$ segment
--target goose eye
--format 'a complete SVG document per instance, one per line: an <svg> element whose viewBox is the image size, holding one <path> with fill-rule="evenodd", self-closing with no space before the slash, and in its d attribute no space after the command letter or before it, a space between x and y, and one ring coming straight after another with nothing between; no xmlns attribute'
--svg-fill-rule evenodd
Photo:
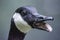
<svg viewBox="0 0 60 40"><path fill-rule="evenodd" d="M27 11L25 10L24 9L21 13L23 17L24 16L27 15Z"/></svg>

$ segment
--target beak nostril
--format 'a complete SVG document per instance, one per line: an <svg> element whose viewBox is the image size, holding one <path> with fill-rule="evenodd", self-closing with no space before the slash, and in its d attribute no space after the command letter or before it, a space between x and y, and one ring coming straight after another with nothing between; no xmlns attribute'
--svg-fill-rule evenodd
<svg viewBox="0 0 60 40"><path fill-rule="evenodd" d="M43 17L38 17L39 19L43 19Z"/></svg>

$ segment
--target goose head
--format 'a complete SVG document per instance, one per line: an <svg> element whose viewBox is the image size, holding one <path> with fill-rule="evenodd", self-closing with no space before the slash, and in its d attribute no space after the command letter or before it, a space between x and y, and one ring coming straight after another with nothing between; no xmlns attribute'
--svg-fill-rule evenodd
<svg viewBox="0 0 60 40"><path fill-rule="evenodd" d="M19 30L22 32L26 33L32 29L37 29L45 31L50 32L52 31L52 27L47 23L45 22L47 21L51 21L55 19L52 17L45 16L40 14L40 13L37 12L36 8L29 6L24 6L26 7L21 7L17 9L16 10L14 15L13 16L14 21L16 26L18 29Z"/></svg>

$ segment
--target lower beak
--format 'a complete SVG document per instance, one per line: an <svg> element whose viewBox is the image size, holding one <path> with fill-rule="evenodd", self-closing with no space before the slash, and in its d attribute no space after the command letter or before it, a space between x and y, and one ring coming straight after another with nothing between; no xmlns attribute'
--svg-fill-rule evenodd
<svg viewBox="0 0 60 40"><path fill-rule="evenodd" d="M52 32L52 28L47 22L45 25L45 26L47 28L43 29L49 32Z"/></svg>
<svg viewBox="0 0 60 40"><path fill-rule="evenodd" d="M41 22L43 23L36 23L36 28L42 30L49 32L52 32L52 27L47 23Z"/></svg>

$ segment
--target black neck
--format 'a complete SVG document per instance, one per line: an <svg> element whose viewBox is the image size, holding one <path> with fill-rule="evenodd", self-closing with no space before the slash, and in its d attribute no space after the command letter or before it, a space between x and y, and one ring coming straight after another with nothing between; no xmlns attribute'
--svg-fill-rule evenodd
<svg viewBox="0 0 60 40"><path fill-rule="evenodd" d="M18 30L15 25L14 22L13 18L11 21L11 27L9 33L8 40L23 40L25 36L25 34Z"/></svg>

